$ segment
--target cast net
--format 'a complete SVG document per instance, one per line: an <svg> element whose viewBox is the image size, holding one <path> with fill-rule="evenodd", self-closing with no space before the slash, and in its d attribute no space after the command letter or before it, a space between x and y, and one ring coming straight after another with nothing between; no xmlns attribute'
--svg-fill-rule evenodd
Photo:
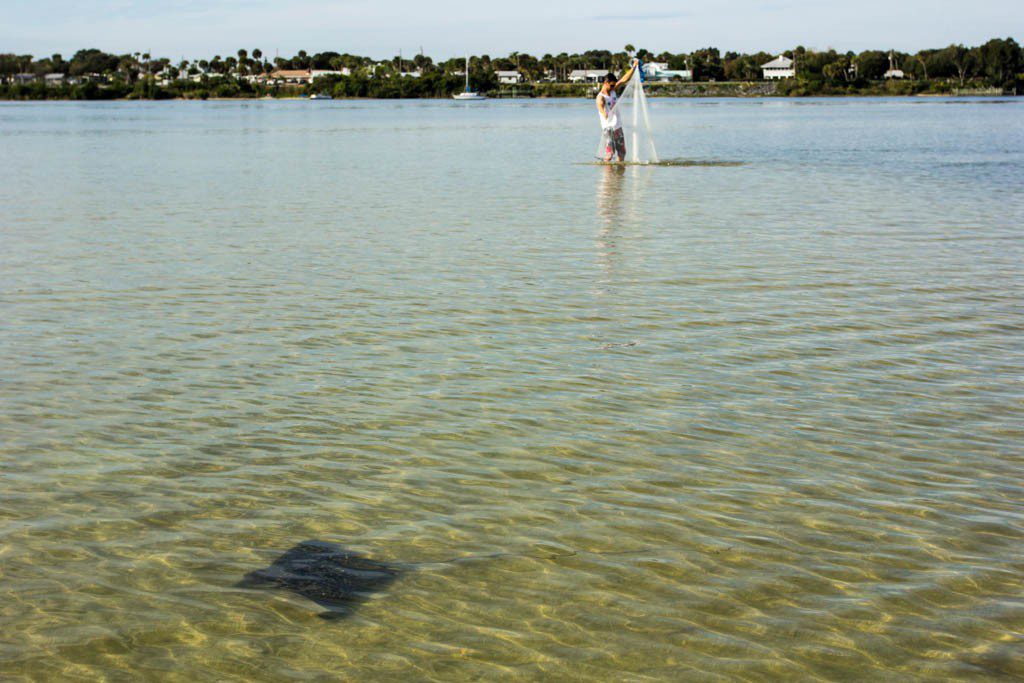
<svg viewBox="0 0 1024 683"><path fill-rule="evenodd" d="M613 110L622 128L626 151L625 161L631 163L658 163L659 159L656 151L651 128L647 99L645 94L641 77L641 69L637 68L626 85ZM609 150L615 151L614 130L605 128L599 145L598 157L603 160L619 160L616 153L609 159Z"/></svg>

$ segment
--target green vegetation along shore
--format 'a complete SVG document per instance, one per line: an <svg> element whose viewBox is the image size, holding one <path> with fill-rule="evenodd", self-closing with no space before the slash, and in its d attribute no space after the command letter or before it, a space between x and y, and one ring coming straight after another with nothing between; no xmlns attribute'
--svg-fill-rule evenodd
<svg viewBox="0 0 1024 683"><path fill-rule="evenodd" d="M547 54L539 58L521 52L495 58L485 55L470 58L470 87L493 96L538 97L579 97L592 94L594 80L607 71L622 72L633 54L660 69L649 79L652 96L792 96L1013 94L1024 93L1024 51L1013 38L995 39L974 47L955 45L911 53L871 50L857 52L816 51L798 47L780 55L792 63L792 73L783 78L766 80L762 66L780 56L766 53L743 54L707 48L687 53L653 52L628 45L620 52L594 50L579 54ZM58 54L36 59L31 55L0 54L0 100L185 99L295 97L326 94L336 98L442 98L464 89L465 59L456 58L436 63L426 55L377 61L370 58L334 52L311 54L301 51L291 58L266 59L261 50L239 50L235 56L174 62L145 53L116 55L86 48L67 60Z"/></svg>

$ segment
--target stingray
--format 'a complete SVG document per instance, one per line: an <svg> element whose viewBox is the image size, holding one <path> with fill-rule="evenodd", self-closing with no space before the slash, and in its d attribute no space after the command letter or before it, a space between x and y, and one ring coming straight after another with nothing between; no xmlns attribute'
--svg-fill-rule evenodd
<svg viewBox="0 0 1024 683"><path fill-rule="evenodd" d="M348 617L359 604L376 592L386 589L404 570L398 565L370 559L364 555L325 541L312 540L299 543L280 556L268 567L248 573L237 586L243 588L288 590L312 601L327 610L318 616L333 620Z"/></svg>
<svg viewBox="0 0 1024 683"><path fill-rule="evenodd" d="M501 552L479 555L468 555L430 562L403 563L387 562L370 559L365 555L326 541L310 540L297 544L279 557L270 566L246 574L237 587L255 589L277 589L286 590L308 599L327 610L319 614L322 619L335 620L350 616L359 605L375 593L386 589L405 571L430 567L440 568L460 563L522 557L553 561L578 555L579 551L567 549L536 552ZM592 555L618 555L642 552L639 550L593 551L585 553Z"/></svg>

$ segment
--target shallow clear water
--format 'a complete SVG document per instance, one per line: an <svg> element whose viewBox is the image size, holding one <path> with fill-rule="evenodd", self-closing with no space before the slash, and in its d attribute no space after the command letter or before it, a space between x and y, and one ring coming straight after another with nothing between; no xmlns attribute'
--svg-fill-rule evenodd
<svg viewBox="0 0 1024 683"><path fill-rule="evenodd" d="M932 679L1024 676L1024 485L1022 481L1024 333L1024 100L661 100L650 107L660 156L695 165L615 169L590 164L598 119L589 101L6 104L0 107L0 673L6 678L226 680L328 679ZM323 621L318 606L295 594L237 589L235 583L297 542L317 538L413 567L343 621Z"/></svg>

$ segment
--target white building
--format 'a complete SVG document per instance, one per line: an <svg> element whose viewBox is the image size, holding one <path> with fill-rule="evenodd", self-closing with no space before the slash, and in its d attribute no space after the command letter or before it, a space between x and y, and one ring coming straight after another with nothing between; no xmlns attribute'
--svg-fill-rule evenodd
<svg viewBox="0 0 1024 683"><path fill-rule="evenodd" d="M693 81L691 70L672 70L668 68L668 63L660 62L645 62L642 67L645 80L653 82L657 81L666 82L676 79L687 81Z"/></svg>
<svg viewBox="0 0 1024 683"><path fill-rule="evenodd" d="M522 82L523 78L519 71L515 70L500 70L495 73L500 84L517 84Z"/></svg>
<svg viewBox="0 0 1024 683"><path fill-rule="evenodd" d="M269 80L276 83L295 84L303 84L310 83L313 78L309 69L301 70L281 70L279 69L272 72L269 76Z"/></svg>
<svg viewBox="0 0 1024 683"><path fill-rule="evenodd" d="M607 69L599 69L597 70L572 70L568 77L569 82L576 83L596 83L602 81L609 72Z"/></svg>
<svg viewBox="0 0 1024 683"><path fill-rule="evenodd" d="M49 73L44 76L44 80L47 86L58 86L64 83L65 77L63 73L56 72L54 73Z"/></svg>
<svg viewBox="0 0 1024 683"><path fill-rule="evenodd" d="M761 65L763 72L763 78L766 80L775 80L796 77L794 61L780 54L777 58L765 64Z"/></svg>
<svg viewBox="0 0 1024 683"><path fill-rule="evenodd" d="M406 78L420 78L423 72L418 68L411 71L400 70L397 74L390 70L395 66L395 62L389 61L386 62L379 62L373 65L370 70L369 77L372 78L377 77L377 71L384 71L384 77L396 76Z"/></svg>
<svg viewBox="0 0 1024 683"><path fill-rule="evenodd" d="M885 80L894 79L901 79L905 78L904 72L897 67L894 53L890 50L889 59L889 69L885 72L883 76Z"/></svg>
<svg viewBox="0 0 1024 683"><path fill-rule="evenodd" d="M320 77L329 76L351 76L351 71L349 68L345 67L340 70L328 70L310 69L310 75L312 81Z"/></svg>

